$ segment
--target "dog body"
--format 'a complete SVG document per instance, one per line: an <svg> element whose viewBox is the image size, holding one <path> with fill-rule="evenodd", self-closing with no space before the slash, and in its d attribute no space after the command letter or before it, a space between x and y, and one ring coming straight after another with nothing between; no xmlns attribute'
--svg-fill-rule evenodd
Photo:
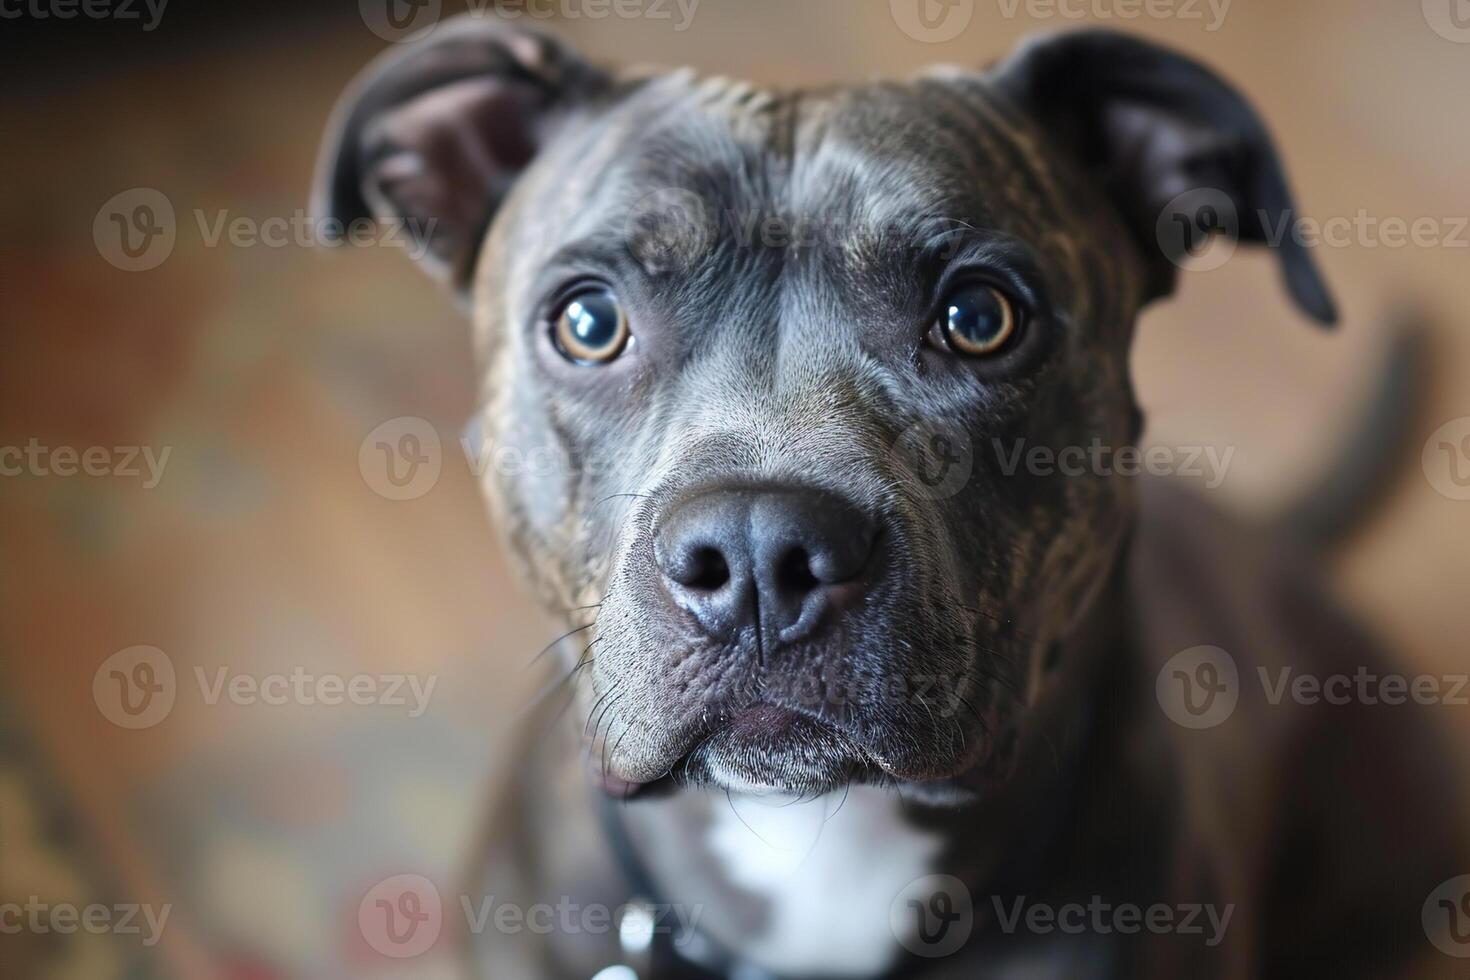
<svg viewBox="0 0 1470 980"><path fill-rule="evenodd" d="M787 93L687 72L612 76L547 39L469 19L384 60L344 100L326 150L318 210L342 220L406 221L426 247L430 267L471 302L485 384L481 424L488 440L558 464L486 473L486 491L513 551L548 605L572 620L563 663L580 726L560 725L569 747L537 725L492 843L490 895L615 908L635 899L679 914L680 930L562 931L490 942L494 975L583 975L622 961L651 976L1297 976L1306 961L1344 975L1380 976L1425 946L1418 904L1457 869L1447 821L1418 829L1412 856L1386 853L1409 800L1447 819L1426 733L1407 710L1360 704L1322 709L1261 697L1256 679L1284 666L1315 676L1381 666L1373 647L1306 585L1311 572L1170 490L1125 476L1115 464L1141 433L1127 359L1138 310L1171 290L1180 258L1214 232L1257 243L1293 208L1270 138L1237 93L1190 60L1111 33L1041 39L986 74L943 68L910 81ZM1305 250L1290 238L1275 246L1296 305L1325 322L1333 308ZM1092 465L1062 472L1025 463L1031 451L1091 454Z"/></svg>

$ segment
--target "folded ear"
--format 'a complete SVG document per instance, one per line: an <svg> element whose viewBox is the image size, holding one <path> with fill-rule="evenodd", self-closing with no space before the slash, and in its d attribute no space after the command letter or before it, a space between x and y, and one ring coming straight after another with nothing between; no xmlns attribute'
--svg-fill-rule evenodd
<svg viewBox="0 0 1470 980"><path fill-rule="evenodd" d="M1040 37L1024 45L992 73L994 84L1045 129L1062 151L1070 153L1118 206L1151 265L1150 298L1171 294L1183 255L1217 231L1247 242L1268 243L1277 253L1289 293L1302 311L1324 325L1336 321L1332 300L1306 249L1288 231L1297 216L1279 159L1262 121L1239 93L1197 62L1150 43L1107 31L1081 31Z"/></svg>
<svg viewBox="0 0 1470 980"><path fill-rule="evenodd" d="M489 18L465 16L441 25L426 39L388 53L366 69L341 97L328 125L313 192L312 211L328 239L341 240L347 225L366 218L400 222L416 243L430 272L462 291L468 286L485 229L510 187L572 110L606 90L607 78L548 36L508 27Z"/></svg>

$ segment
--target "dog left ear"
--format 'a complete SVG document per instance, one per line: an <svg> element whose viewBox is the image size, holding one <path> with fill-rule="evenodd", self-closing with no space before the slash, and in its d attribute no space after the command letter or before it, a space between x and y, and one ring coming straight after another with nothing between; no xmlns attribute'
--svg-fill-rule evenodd
<svg viewBox="0 0 1470 980"><path fill-rule="evenodd" d="M462 292L467 289L488 223L512 185L572 111L607 91L609 79L550 36L513 28L487 17L465 16L438 26L427 38L391 52L367 68L340 99L328 127L313 189L312 215L323 224L326 240L341 241L350 224L367 219L403 222L430 272Z"/></svg>
<svg viewBox="0 0 1470 980"><path fill-rule="evenodd" d="M1172 293L1180 260L1217 230L1232 233L1241 241L1268 244L1276 251L1290 295L1303 312L1325 326L1336 321L1334 305L1309 253L1288 231L1296 213L1278 156L1263 122L1238 92L1196 61L1150 43L1110 31L1092 30L1043 36L1029 42L996 68L990 79L1001 92L1038 121L1060 148L1075 157L1119 208L1151 267L1149 299ZM1212 201L1225 205L1209 214ZM1164 215L1178 207L1181 215ZM1217 214L1233 208L1234 216Z"/></svg>

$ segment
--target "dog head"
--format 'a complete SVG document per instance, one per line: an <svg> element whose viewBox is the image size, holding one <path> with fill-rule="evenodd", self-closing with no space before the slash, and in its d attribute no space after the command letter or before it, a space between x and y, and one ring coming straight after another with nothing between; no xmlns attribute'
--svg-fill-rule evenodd
<svg viewBox="0 0 1470 980"><path fill-rule="evenodd" d="M407 222L426 250L426 265L472 306L482 374L484 433L524 464L487 468L485 486L514 550L552 609L594 608L595 624L580 645L586 730L612 783L628 788L670 776L736 788L815 792L861 779L960 786L1002 777L1067 662L1068 642L1118 558L1131 514L1131 483L1108 465L1030 472L1031 451L1130 447L1141 428L1127 364L1134 319L1143 305L1172 291L1179 259L1215 230L1254 243L1293 206L1265 128L1238 94L1198 64L1141 41L1097 31L1039 38L987 73L936 69L913 79L811 92L778 91L686 71L616 74L588 65L549 37L463 19L373 66L345 97L329 135L317 190L319 215ZM1305 252L1289 238L1276 246L1291 296L1308 315L1328 323L1332 305Z"/></svg>

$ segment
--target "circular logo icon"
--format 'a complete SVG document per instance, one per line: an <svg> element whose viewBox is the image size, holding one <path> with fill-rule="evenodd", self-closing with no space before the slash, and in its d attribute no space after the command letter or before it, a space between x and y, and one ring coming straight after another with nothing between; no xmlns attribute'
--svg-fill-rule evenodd
<svg viewBox="0 0 1470 980"><path fill-rule="evenodd" d="M1449 421L1435 430L1423 447L1421 461L1426 477L1433 488L1447 498L1463 501L1470 500L1470 415Z"/></svg>
<svg viewBox="0 0 1470 980"><path fill-rule="evenodd" d="M1166 715L1182 727L1193 729L1211 728L1223 723L1233 714L1239 700L1240 686L1238 670L1232 656L1221 648L1213 646L1196 646L1177 653L1165 663L1156 680L1156 696Z"/></svg>
<svg viewBox="0 0 1470 980"><path fill-rule="evenodd" d="M913 492L920 498L934 500L949 498L964 488L970 479L974 463L972 443L964 430L943 430L922 422L905 430L894 443L893 450Z"/></svg>
<svg viewBox="0 0 1470 980"><path fill-rule="evenodd" d="M398 501L415 499L427 493L436 485L442 467L442 451L439 436L432 424L420 417L404 416L389 420L374 428L361 443L358 456L359 469L366 484L376 493L388 499Z"/></svg>
<svg viewBox="0 0 1470 980"><path fill-rule="evenodd" d="M1448 956L1459 958L1470 958L1470 875L1461 875L1444 882L1429 895L1421 910L1422 925L1427 936L1435 947Z"/></svg>
<svg viewBox="0 0 1470 980"><path fill-rule="evenodd" d="M1239 227L1238 213L1233 200L1222 191L1212 188L1199 188L1177 195L1164 206L1156 222L1156 239L1165 256L1178 267L1187 271L1208 271L1224 265L1235 252Z"/></svg>
<svg viewBox="0 0 1470 980"><path fill-rule="evenodd" d="M912 881L890 905L890 926L895 937L904 948L915 955L927 958L937 958L954 954L968 941L974 926L973 904L969 889L957 878L946 875L931 875Z"/></svg>
<svg viewBox="0 0 1470 980"><path fill-rule="evenodd" d="M1456 43L1470 43L1470 0L1422 0L1423 15L1430 28L1441 37Z"/></svg>
<svg viewBox="0 0 1470 980"><path fill-rule="evenodd" d="M116 652L103 661L93 676L92 690L94 701L105 718L119 727L136 730L153 727L163 721L171 712L177 696L176 674L170 658L158 647L139 645Z"/></svg>
<svg viewBox="0 0 1470 980"><path fill-rule="evenodd" d="M635 259L651 274L688 269L711 249L715 241L716 229L712 211L698 194L682 188L664 188L645 195L630 208L625 223L625 239Z"/></svg>
<svg viewBox="0 0 1470 980"><path fill-rule="evenodd" d="M138 187L116 194L102 205L94 218L93 233L95 245L99 253L108 263L121 270L131 272L148 271L160 265L170 256L175 244L177 232L174 209L168 197L154 188Z"/></svg>
<svg viewBox="0 0 1470 980"><path fill-rule="evenodd" d="M415 874L401 874L387 878L373 886L361 900L358 911L358 923L361 934L370 947L384 956L396 959L405 959L419 956L428 951L438 939L443 925L443 910L441 896L432 882L424 876Z"/></svg>
<svg viewBox="0 0 1470 980"><path fill-rule="evenodd" d="M975 8L974 0L890 0L890 10L895 23L907 35L917 41L928 43L941 43L958 37L969 25L973 17Z"/></svg>
<svg viewBox="0 0 1470 980"><path fill-rule="evenodd" d="M417 40L427 35L439 21L441 10L441 0L359 0L359 12L364 23L374 34L387 41L396 43Z"/></svg>

